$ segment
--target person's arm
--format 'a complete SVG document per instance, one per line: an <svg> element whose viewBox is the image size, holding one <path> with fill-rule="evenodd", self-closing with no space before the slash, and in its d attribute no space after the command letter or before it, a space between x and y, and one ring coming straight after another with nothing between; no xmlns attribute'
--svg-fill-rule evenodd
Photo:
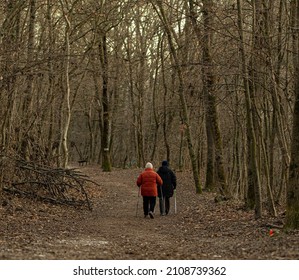
<svg viewBox="0 0 299 280"><path fill-rule="evenodd" d="M142 175L141 173L137 179L137 182L136 183L139 188L142 184Z"/></svg>
<svg viewBox="0 0 299 280"><path fill-rule="evenodd" d="M160 174L156 173L156 182L158 186L162 186L163 182L163 181L159 175Z"/></svg>

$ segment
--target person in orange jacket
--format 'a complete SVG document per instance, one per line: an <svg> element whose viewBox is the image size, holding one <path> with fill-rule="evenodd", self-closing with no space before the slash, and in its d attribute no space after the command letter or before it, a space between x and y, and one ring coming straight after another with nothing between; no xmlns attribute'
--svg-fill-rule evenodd
<svg viewBox="0 0 299 280"><path fill-rule="evenodd" d="M153 169L153 165L149 162L145 164L145 170L141 173L137 179L137 186L141 188L141 194L143 197L143 203L144 217L145 219L148 215L153 219L154 217L154 211L156 203L156 197L158 196L157 185L162 187L163 182L161 178Z"/></svg>

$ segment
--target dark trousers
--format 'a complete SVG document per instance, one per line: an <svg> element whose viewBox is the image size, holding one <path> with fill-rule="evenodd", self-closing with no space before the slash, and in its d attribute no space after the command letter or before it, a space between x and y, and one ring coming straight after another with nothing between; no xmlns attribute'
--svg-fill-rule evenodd
<svg viewBox="0 0 299 280"><path fill-rule="evenodd" d="M149 211L154 212L154 210L156 203L156 197L150 196L143 196L143 205L144 215L148 215L149 213Z"/></svg>
<svg viewBox="0 0 299 280"><path fill-rule="evenodd" d="M169 212L170 208L170 197L169 197L163 196L165 197L160 197L159 199L159 203L160 213L161 215L166 214L166 216Z"/></svg>

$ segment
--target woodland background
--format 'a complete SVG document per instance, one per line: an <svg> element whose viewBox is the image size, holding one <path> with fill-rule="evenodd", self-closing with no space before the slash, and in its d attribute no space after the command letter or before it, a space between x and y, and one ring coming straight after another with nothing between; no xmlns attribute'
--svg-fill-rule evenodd
<svg viewBox="0 0 299 280"><path fill-rule="evenodd" d="M15 182L29 175L15 171L21 160L31 164L29 169L33 169L34 164L65 168L73 161L84 161L101 164L103 170L109 172L114 167L128 168L141 167L149 160L157 166L166 158L176 170L190 170L194 180L194 192L201 193L203 189L217 191L220 199L238 198L244 201L246 206L255 210L256 219L261 217L265 209L275 216L277 206L288 206L288 226L299 227L298 152L298 113L298 92L299 0L224 0L220 1L204 0L121 0L25 0L21 1L1 0L0 5L0 108L1 188L25 184L30 185L29 181Z"/></svg>

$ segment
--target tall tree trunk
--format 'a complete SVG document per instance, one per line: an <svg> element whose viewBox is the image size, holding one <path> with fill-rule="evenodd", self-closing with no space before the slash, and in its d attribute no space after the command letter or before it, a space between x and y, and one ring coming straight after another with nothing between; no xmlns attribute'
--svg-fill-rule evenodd
<svg viewBox="0 0 299 280"><path fill-rule="evenodd" d="M275 68L272 58L270 63L272 74L273 84L273 88L272 92L274 93L272 96L274 106L273 106L272 129L270 144L269 150L274 152L274 143L278 133L278 139L283 160L283 165L281 171L281 175L280 188L278 194L276 198L276 201L278 204L281 198L281 194L286 191L286 183L288 179L289 166L290 160L290 156L285 134L285 130L286 126L285 118L286 114L281 114L284 112L282 103L282 99L280 95L278 95L279 90L279 86L281 83L281 70L284 63L289 64L285 60L285 54L284 49L285 45L283 43L284 39L283 26L283 13L286 9L286 4L284 0L280 0L279 8L278 23L278 43L277 41L278 49L274 54L277 58L277 64ZM270 185L273 186L274 184L274 153L272 152L270 155ZM269 44L269 48L271 48L271 44ZM274 57L271 54L271 58ZM282 127L278 127L279 124Z"/></svg>
<svg viewBox="0 0 299 280"><path fill-rule="evenodd" d="M134 57L133 43L128 39L126 46L126 53L128 61L128 75L129 83L128 88L129 94L129 98L132 108L132 125L130 128L130 133L131 139L127 139L129 140L127 144L132 151L132 155L131 164L135 166L142 166L143 162L141 164L141 158L142 156L140 152L139 137L139 127L138 120L141 116L139 114L143 112L139 110L139 106L135 104L139 102L136 101L136 96L134 88L135 83L134 76L134 62L133 55ZM127 36L130 37L130 32L127 30Z"/></svg>
<svg viewBox="0 0 299 280"><path fill-rule="evenodd" d="M65 57L66 55L65 76L65 91L64 96L65 110L66 112L64 116L64 122L62 128L61 138L62 152L62 165L65 169L66 168L68 163L69 158L68 139L68 134L71 116L71 109L70 96L71 92L70 83L70 79L69 75L70 69L70 37L71 25L70 21L68 17L68 7L65 7L62 1L63 0L60 0L61 6L63 10L63 14L66 26L65 29L65 44L66 52Z"/></svg>
<svg viewBox="0 0 299 280"><path fill-rule="evenodd" d="M145 39L142 26L142 19L141 12L138 5L137 10L137 18L135 22L136 26L136 42L137 54L139 58L137 69L138 69L137 74L136 86L138 99L138 106L137 110L138 114L137 118L137 137L138 143L137 141L138 147L138 166L144 166L145 164L144 129L144 121L145 99L146 89L145 84L146 78L145 74L146 58L146 51L147 53Z"/></svg>
<svg viewBox="0 0 299 280"><path fill-rule="evenodd" d="M53 44L54 46L53 40L54 36L53 32L52 9L52 5L51 0L47 0L47 14L48 36L48 67L49 71L48 78L47 104L49 104L50 107L48 112L43 112L42 123L44 123L47 118L49 122L47 140L47 150L50 151L52 150L53 141L54 135L53 136L54 124L54 89L54 81L53 58L52 59L53 52ZM46 156L51 157L51 153L49 152L50 153Z"/></svg>
<svg viewBox="0 0 299 280"><path fill-rule="evenodd" d="M204 27L203 42L203 88L206 104L206 117L208 145L213 145L215 146L214 150L208 147L208 151L211 151L212 154L208 154L207 161L209 166L214 163L216 164L218 191L223 195L227 197L230 196L227 183L227 176L224 168L224 164L221 135L219 125L217 107L216 109L215 86L215 78L213 66L211 50L213 39L213 16L212 12L213 8L213 0L204 0L202 9L203 13L203 23ZM215 189L214 182L210 182L210 188ZM212 159L214 155L216 159Z"/></svg>
<svg viewBox="0 0 299 280"><path fill-rule="evenodd" d="M111 132L110 125L110 121L111 123L110 116L109 100L108 83L108 62L107 41L106 34L101 35L101 43L99 47L100 49L100 59L102 67L102 81L103 85L102 90L102 98L103 122L102 139L101 143L102 151L102 167L103 171L111 172L112 165L111 167L110 148Z"/></svg>
<svg viewBox="0 0 299 280"><path fill-rule="evenodd" d="M24 93L24 98L22 110L22 123L21 127L25 130L22 134L21 145L21 154L24 159L29 160L29 152L28 148L29 142L28 143L29 137L29 132L31 128L31 123L30 125L32 113L33 85L33 78L32 63L34 59L33 55L35 35L35 24L36 4L35 0L30 0L29 24L28 36L27 57L27 66L30 70L26 77L27 83Z"/></svg>
<svg viewBox="0 0 299 280"><path fill-rule="evenodd" d="M293 115L293 127L292 131L291 154L291 159L289 171L289 177L287 185L287 208L285 226L292 229L299 229L299 159L298 155L299 145L299 30L299 0L292 0L291 4L292 8L293 49L294 75L295 87L294 85L295 95L295 99Z"/></svg>
<svg viewBox="0 0 299 280"><path fill-rule="evenodd" d="M156 150L158 139L158 133L160 125L159 117L156 109L157 107L157 90L159 67L159 60L160 54L159 56L161 40L161 37L157 45L157 55L156 62L154 65L155 69L155 73L153 83L153 98L152 102L153 108L153 114L155 125L154 137L153 142L153 146L151 155L150 160L153 161L154 161Z"/></svg>
<svg viewBox="0 0 299 280"><path fill-rule="evenodd" d="M98 74L96 68L97 68L93 60L92 61L92 68L93 70L92 75L94 87L95 95L95 99L97 104L96 109L97 107L98 122L98 126L96 132L100 131L99 132L99 136L100 134L99 140L97 144L98 144L100 148L98 149L99 153L97 156L97 163L100 164L101 164L102 160L102 143L101 145L102 140L101 137L103 133L103 122L102 105L102 101L101 88L100 90L98 79L97 80ZM95 153L96 151L96 147L94 151ZM94 157L96 157L96 154L94 154Z"/></svg>
<svg viewBox="0 0 299 280"><path fill-rule="evenodd" d="M216 106L215 89L215 77L211 51L213 39L213 16L212 12L213 8L213 1L204 0L202 8L203 18L203 34L197 23L196 16L194 9L194 0L189 0L190 17L197 37L199 42L201 42L203 47L202 57L203 63L203 92L205 103L205 116L207 140L207 155L206 178L206 183L205 188L208 190L218 190L221 194L227 197L230 197L227 181L227 176L225 171L221 135L218 118L218 114Z"/></svg>
<svg viewBox="0 0 299 280"><path fill-rule="evenodd" d="M0 146L1 150L7 152L9 149L10 143L9 138L12 134L13 123L16 111L16 95L15 91L16 72L18 67L17 63L18 59L18 50L19 32L20 12L16 12L21 7L17 7L21 4L11 0L6 2L5 11L6 17L2 25L2 38L0 46L2 50L3 55L1 57L2 62L0 66L1 73L0 96L1 98L3 93L7 95L7 102L3 108L5 108L1 115L2 119L0 120L1 128L1 137Z"/></svg>
<svg viewBox="0 0 299 280"><path fill-rule="evenodd" d="M247 119L247 124L248 140L250 140L248 147L249 151L249 156L250 160L248 169L254 174L249 174L249 180L252 178L256 178L256 183L252 185L249 181L248 187L255 186L253 194L255 194L255 189L258 194L257 199L253 199L256 206L255 216L257 218L261 217L262 213L262 209L260 197L260 180L256 149L257 145L256 134L253 122L253 99L250 93L249 78L244 41L243 25L242 4L242 0L237 0L238 12L238 22L240 41L240 49L242 64L243 79L245 94L246 105ZM251 197L247 197L247 200L251 199Z"/></svg>
<svg viewBox="0 0 299 280"><path fill-rule="evenodd" d="M168 138L167 127L168 127L167 124L168 123L167 118L167 105L168 93L168 89L166 81L165 72L165 66L163 53L163 49L164 35L163 38L161 40L161 49L160 53L161 59L161 71L163 87L163 136L166 152L166 158L169 162L170 160L170 147Z"/></svg>
<svg viewBox="0 0 299 280"><path fill-rule="evenodd" d="M183 123L185 127L185 133L188 145L189 155L192 167L193 177L195 185L195 189L196 193L201 193L202 189L199 178L199 172L198 168L197 161L193 145L189 116L188 111L187 104L185 96L183 76L181 64L178 58L177 52L173 41L173 37L175 33L168 21L165 14L162 1L151 1L153 6L161 20L164 26L167 36L169 46L174 65L173 66L177 74L178 78L178 92L180 99L181 104L182 114ZM152 2L158 2L156 4Z"/></svg>

